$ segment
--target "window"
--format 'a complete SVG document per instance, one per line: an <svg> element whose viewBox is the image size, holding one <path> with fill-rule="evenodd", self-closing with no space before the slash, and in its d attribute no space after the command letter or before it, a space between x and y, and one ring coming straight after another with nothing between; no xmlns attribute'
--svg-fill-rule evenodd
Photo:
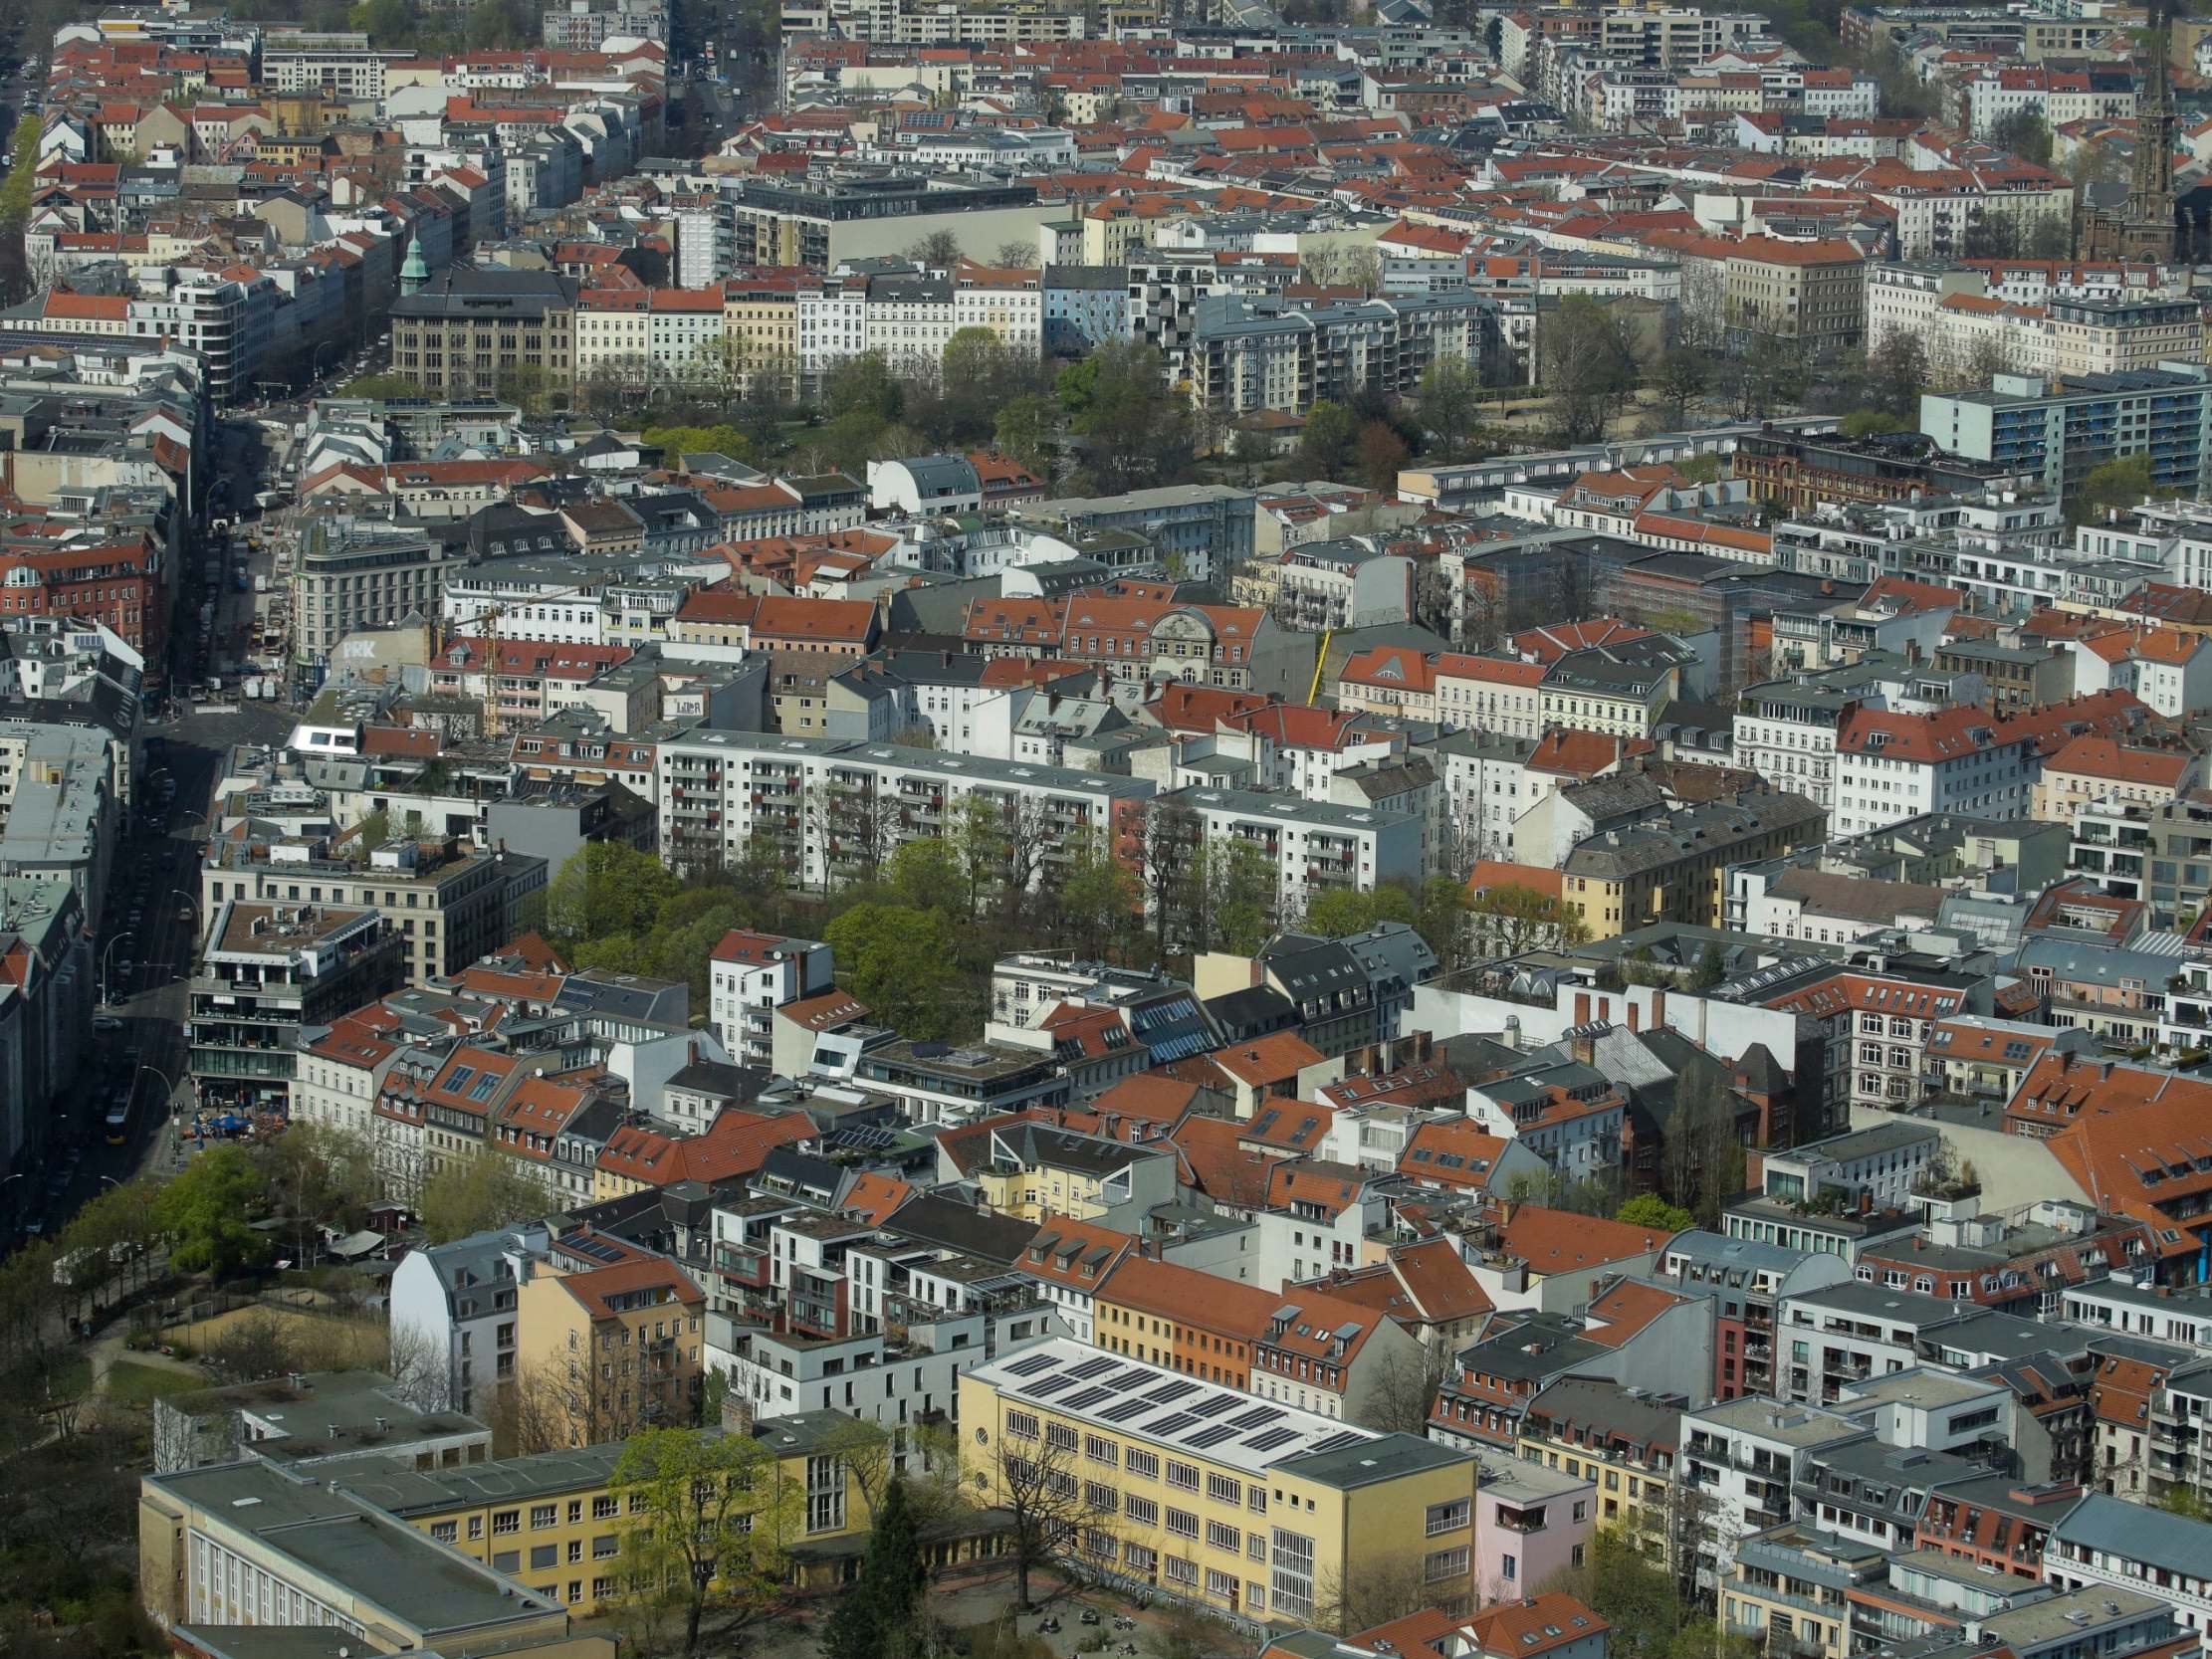
<svg viewBox="0 0 2212 1659"><path fill-rule="evenodd" d="M1196 1540L1200 1535L1199 1519L1195 1514L1169 1506L1166 1511L1165 1520L1166 1530L1172 1534Z"/></svg>
<svg viewBox="0 0 2212 1659"><path fill-rule="evenodd" d="M1180 1462L1171 1458L1167 1462L1166 1483L1171 1486L1195 1492L1200 1489L1200 1472L1196 1466Z"/></svg>
<svg viewBox="0 0 2212 1659"><path fill-rule="evenodd" d="M1124 1563L1131 1571L1150 1575L1156 1568L1158 1557L1154 1551L1146 1547L1132 1543L1124 1545Z"/></svg>
<svg viewBox="0 0 2212 1659"><path fill-rule="evenodd" d="M614 1518L619 1512L619 1502L616 1497L609 1495L599 1495L592 1499L591 1513L593 1520Z"/></svg>
<svg viewBox="0 0 2212 1659"><path fill-rule="evenodd" d="M1004 1430L1009 1435L1024 1438L1033 1439L1037 1437L1039 1430L1038 1418L1031 1413L1008 1411L1005 1417Z"/></svg>
<svg viewBox="0 0 2212 1659"><path fill-rule="evenodd" d="M520 1510L507 1510L494 1513L492 1520L492 1531L495 1537L520 1532Z"/></svg>
<svg viewBox="0 0 2212 1659"><path fill-rule="evenodd" d="M1501 1578L1510 1581L1517 1579L1517 1557L1510 1554L1506 1554L1501 1556Z"/></svg>
<svg viewBox="0 0 2212 1659"><path fill-rule="evenodd" d="M1046 1444L1054 1448L1071 1452L1077 1448L1078 1438L1076 1430L1068 1425L1054 1423L1046 1426L1045 1435Z"/></svg>
<svg viewBox="0 0 2212 1659"><path fill-rule="evenodd" d="M534 1531L552 1527L556 1524L557 1507L552 1503L534 1506L531 1513L531 1526Z"/></svg>
<svg viewBox="0 0 2212 1659"><path fill-rule="evenodd" d="M457 1524L453 1522L440 1522L432 1524L431 1535L435 1541L449 1545L457 1542Z"/></svg>
<svg viewBox="0 0 2212 1659"><path fill-rule="evenodd" d="M1426 1534L1431 1537L1443 1533L1464 1529L1470 1522L1471 1500L1460 1499L1428 1507L1426 1514Z"/></svg>
<svg viewBox="0 0 2212 1659"><path fill-rule="evenodd" d="M1119 1512L1119 1495L1114 1487L1099 1482L1086 1482L1084 1488L1086 1503L1091 1509L1110 1514Z"/></svg>
<svg viewBox="0 0 2212 1659"><path fill-rule="evenodd" d="M1169 1555L1163 1561L1162 1574L1167 1582L1195 1587L1200 1579L1196 1563Z"/></svg>
<svg viewBox="0 0 2212 1659"><path fill-rule="evenodd" d="M1108 1467L1117 1467L1119 1460L1119 1445L1115 1442L1099 1435L1085 1435L1084 1440L1085 1456L1092 1461L1100 1463Z"/></svg>
<svg viewBox="0 0 2212 1659"><path fill-rule="evenodd" d="M1125 1468L1132 1475L1148 1479L1157 1479L1160 1471L1160 1461L1157 1455L1147 1450L1132 1446L1125 1450Z"/></svg>
<svg viewBox="0 0 2212 1659"><path fill-rule="evenodd" d="M1159 1508L1155 1501L1126 1494L1124 1501L1126 1514L1129 1520L1138 1525L1146 1527L1158 1526Z"/></svg>
<svg viewBox="0 0 2212 1659"><path fill-rule="evenodd" d="M1445 1579L1465 1576L1469 1568L1470 1553L1468 1547L1462 1546L1458 1548L1431 1553L1426 1555L1424 1563L1424 1581L1431 1583Z"/></svg>
<svg viewBox="0 0 2212 1659"><path fill-rule="evenodd" d="M532 1546L530 1563L532 1570L541 1570L558 1565L557 1547L553 1545Z"/></svg>
<svg viewBox="0 0 2212 1659"><path fill-rule="evenodd" d="M1210 1546L1234 1554L1241 1550L1242 1540L1240 1530L1216 1521L1207 1522L1207 1541Z"/></svg>
<svg viewBox="0 0 2212 1659"><path fill-rule="evenodd" d="M1224 1476L1209 1472L1207 1476L1207 1494L1210 1499L1234 1507L1242 1502L1242 1490L1239 1482Z"/></svg>
<svg viewBox="0 0 2212 1659"><path fill-rule="evenodd" d="M1277 1528L1272 1532L1272 1563L1270 1581L1275 1611L1293 1617L1308 1617L1314 1612L1315 1553L1312 1539Z"/></svg>

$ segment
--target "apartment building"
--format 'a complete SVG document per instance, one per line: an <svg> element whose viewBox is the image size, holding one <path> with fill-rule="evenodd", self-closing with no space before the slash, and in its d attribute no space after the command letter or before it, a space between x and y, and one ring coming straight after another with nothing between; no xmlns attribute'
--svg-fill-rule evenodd
<svg viewBox="0 0 2212 1659"><path fill-rule="evenodd" d="M545 885L545 861L518 854L479 851L448 837L441 840L394 841L352 857L324 838L252 843L226 839L215 844L201 870L200 911L212 918L225 900L376 911L401 936L403 977L414 984L459 971L516 935L521 900Z"/></svg>
<svg viewBox="0 0 2212 1659"><path fill-rule="evenodd" d="M1653 1560L1670 1564L1675 1555L1674 1497L1684 1400L1677 1396L1655 1397L1611 1379L1569 1376L1548 1383L1530 1399L1519 1422L1519 1454L1525 1462L1591 1482L1596 1491L1595 1521L1602 1527L1617 1528Z"/></svg>
<svg viewBox="0 0 2212 1659"><path fill-rule="evenodd" d="M2044 1552L2044 1578L2063 1592L2099 1588L2116 1588L2141 1592L2164 1604L2177 1622L2202 1640L2212 1636L2212 1524L2092 1491L2052 1527Z"/></svg>
<svg viewBox="0 0 2212 1659"><path fill-rule="evenodd" d="M1904 1371L1918 1363L1919 1341L1963 1319L1971 1312L1943 1299L1856 1280L1785 1295L1778 1303L1775 1337L1779 1349L1775 1377L1778 1397L1792 1402L1848 1408L1849 1391L1859 1383Z"/></svg>
<svg viewBox="0 0 2212 1659"><path fill-rule="evenodd" d="M303 1029L321 1025L400 986L402 938L375 910L229 901L212 915L188 988L189 1067L203 1105L227 1111L290 1111Z"/></svg>
<svg viewBox="0 0 2212 1659"><path fill-rule="evenodd" d="M1871 1437L1871 1431L1843 1413L1813 1405L1786 1404L1770 1398L1748 1397L1689 1410L1682 1415L1681 1491L1704 1508L1708 1521L1698 1529L1677 1570L1704 1589L1715 1589L1733 1563L1733 1552L1726 1542L1785 1525L1795 1517L1794 1490L1816 1452L1843 1441Z"/></svg>
<svg viewBox="0 0 2212 1659"><path fill-rule="evenodd" d="M434 614L442 598L445 545L420 527L336 511L303 512L293 573L295 647L311 663L328 663L342 639L363 629L390 626L405 617Z"/></svg>
<svg viewBox="0 0 2212 1659"><path fill-rule="evenodd" d="M1573 847L1562 865L1562 899L1579 916L1593 938L1612 938L1657 922L1675 922L1698 927L1722 927L1728 907L1727 875L1731 867L1777 856L1824 838L1827 815L1806 796L1779 790L1726 797L1589 836Z"/></svg>
<svg viewBox="0 0 2212 1659"><path fill-rule="evenodd" d="M1922 715L1861 707L1851 710L1838 726L1836 802L1832 827L1837 835L1858 835L1929 813L1957 813L1998 818L2026 816L2036 773L2033 736L1975 707L1951 707Z"/></svg>
<svg viewBox="0 0 2212 1659"><path fill-rule="evenodd" d="M962 1423L974 1436L989 1491L1037 1470L1080 1484L1087 1513L1073 1546L1086 1567L1111 1582L1267 1623L1309 1623L1325 1590L1370 1561L1419 1560L1428 1591L1447 1610L1472 1606L1477 1461L1466 1452L1402 1434L1378 1434L1061 1339L967 1372L962 1379Z"/></svg>
<svg viewBox="0 0 2212 1659"><path fill-rule="evenodd" d="M1858 349L1865 336L1865 256L1857 246L1841 240L1802 242L1758 235L1728 245L1722 268L1722 317L1731 338L1762 338L1812 352Z"/></svg>
<svg viewBox="0 0 2212 1659"><path fill-rule="evenodd" d="M747 930L732 930L714 946L709 965L710 1020L726 1051L739 1063L765 1066L772 1063L774 1011L783 1005L833 989L831 950L822 942L762 933Z"/></svg>
<svg viewBox="0 0 2212 1659"><path fill-rule="evenodd" d="M2005 373L1994 376L1989 390L1922 395L1919 428L1943 449L1971 461L1995 464L2071 496L2092 468L2124 456L2149 455L2154 488L2192 499L2201 493L2212 443L2212 369L2199 362L2167 358L2153 368L2117 373L2045 377Z"/></svg>
<svg viewBox="0 0 2212 1659"><path fill-rule="evenodd" d="M975 803L1002 816L1024 845L1029 884L1088 846L1120 834L1132 809L1152 793L1152 785L1135 779L852 740L697 729L658 745L655 758L661 845L679 863L695 859L735 863L756 844L773 843L784 851L795 884L823 888L863 865L879 865L901 841L946 834Z"/></svg>
<svg viewBox="0 0 2212 1659"><path fill-rule="evenodd" d="M1302 917L1315 895L1335 887L1368 891L1396 879L1418 883L1427 876L1427 824L1420 816L1299 800L1241 790L1192 788L1159 797L1155 811L1171 807L1188 810L1196 820L1196 834L1211 843L1232 835L1258 846L1277 875L1277 904L1283 917Z"/></svg>
<svg viewBox="0 0 2212 1659"><path fill-rule="evenodd" d="M588 1235L553 1239L547 1258L527 1261L517 1292L517 1322L523 1385L548 1389L553 1415L572 1447L626 1437L645 1427L687 1425L694 1417L704 1373L702 1321L706 1297L674 1261Z"/></svg>

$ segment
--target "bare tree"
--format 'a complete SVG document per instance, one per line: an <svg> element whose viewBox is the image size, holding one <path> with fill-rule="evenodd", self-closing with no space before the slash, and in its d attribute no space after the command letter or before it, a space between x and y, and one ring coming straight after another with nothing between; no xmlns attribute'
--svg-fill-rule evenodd
<svg viewBox="0 0 2212 1659"><path fill-rule="evenodd" d="M1321 1627L1346 1637L1433 1607L1464 1609L1469 1605L1469 1564L1465 1556L1446 1551L1437 1553L1442 1575L1432 1581L1430 1560L1422 1556L1369 1555L1331 1574L1324 1574L1318 1585L1314 1619Z"/></svg>
<svg viewBox="0 0 2212 1659"><path fill-rule="evenodd" d="M1441 1342L1397 1349L1386 1354L1375 1370L1359 1420L1363 1426L1385 1432L1403 1433L1419 1438L1426 1437L1435 1401L1451 1368L1448 1346Z"/></svg>
<svg viewBox="0 0 2212 1659"><path fill-rule="evenodd" d="M1045 1438L1009 1434L1001 1428L972 1466L971 1483L982 1501L1004 1509L1010 1518L1008 1532L1015 1576L1015 1607L1023 1611L1030 1607L1029 1583L1031 1570L1050 1565L1073 1548L1074 1536L1085 1518L1072 1434L1055 1443L1048 1428Z"/></svg>

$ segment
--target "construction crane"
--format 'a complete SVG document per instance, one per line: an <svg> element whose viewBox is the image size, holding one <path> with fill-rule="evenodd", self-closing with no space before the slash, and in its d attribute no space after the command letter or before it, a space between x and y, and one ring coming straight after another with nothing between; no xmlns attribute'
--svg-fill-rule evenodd
<svg viewBox="0 0 2212 1659"><path fill-rule="evenodd" d="M1325 667L1327 653L1333 634L1333 628L1325 628L1321 634L1316 654L1316 663L1307 701L1309 708L1315 704Z"/></svg>

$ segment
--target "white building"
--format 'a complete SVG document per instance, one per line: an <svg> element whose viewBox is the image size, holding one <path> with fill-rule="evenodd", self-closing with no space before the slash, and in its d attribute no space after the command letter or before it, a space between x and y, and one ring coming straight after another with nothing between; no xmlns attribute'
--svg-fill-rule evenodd
<svg viewBox="0 0 2212 1659"><path fill-rule="evenodd" d="M455 1409L473 1416L488 1416L496 1390L515 1379L518 1365L517 1287L532 1261L543 1260L551 1240L543 1224L483 1232L445 1244L410 1251L393 1272L389 1304L395 1373L405 1371L400 1381L420 1391L416 1404L430 1410Z"/></svg>
<svg viewBox="0 0 2212 1659"><path fill-rule="evenodd" d="M1831 820L1831 832L1844 836L1861 834L1928 813L1952 813L1985 818L2023 817L2029 810L2036 770L2030 737L2010 734L1998 720L1979 708L1957 708L1921 715L1863 709L1848 714L1838 733L1836 802Z"/></svg>
<svg viewBox="0 0 2212 1659"><path fill-rule="evenodd" d="M724 1047L738 1063L765 1067L772 1062L774 1010L783 1004L833 989L831 947L821 942L733 930L716 945L710 960L710 1020Z"/></svg>
<svg viewBox="0 0 2212 1659"><path fill-rule="evenodd" d="M1707 1510L1708 1523L1697 1530L1694 1560L1682 1562L1700 1585L1714 1585L1733 1562L1736 1545L1749 1535L1790 1521L1796 1512L1793 1488L1811 1452L1872 1433L1850 1417L1815 1406L1787 1404L1755 1395L1683 1413L1677 1481L1691 1487Z"/></svg>
<svg viewBox="0 0 2212 1659"><path fill-rule="evenodd" d="M1427 878L1424 823L1419 817L1348 806L1307 802L1240 790L1194 788L1167 797L1197 813L1207 842L1234 835L1260 847L1277 872L1277 903L1283 917L1300 917L1317 894L1341 886L1367 892L1395 879L1418 884Z"/></svg>

